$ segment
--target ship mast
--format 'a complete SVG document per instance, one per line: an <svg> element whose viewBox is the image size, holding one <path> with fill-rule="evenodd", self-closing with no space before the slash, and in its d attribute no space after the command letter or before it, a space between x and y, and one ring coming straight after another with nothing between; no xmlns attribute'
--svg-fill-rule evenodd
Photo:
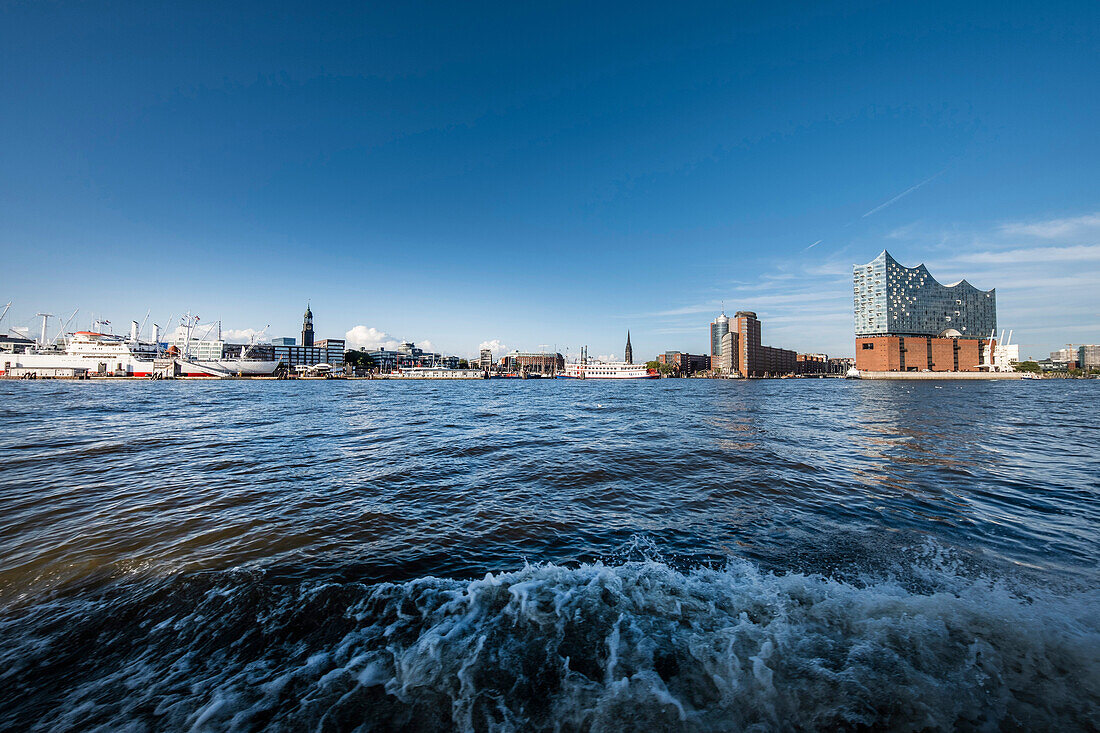
<svg viewBox="0 0 1100 733"><path fill-rule="evenodd" d="M45 313L37 313L36 316L42 318L41 338L39 344L41 348L46 348L47 328L48 319L53 316L53 314Z"/></svg>

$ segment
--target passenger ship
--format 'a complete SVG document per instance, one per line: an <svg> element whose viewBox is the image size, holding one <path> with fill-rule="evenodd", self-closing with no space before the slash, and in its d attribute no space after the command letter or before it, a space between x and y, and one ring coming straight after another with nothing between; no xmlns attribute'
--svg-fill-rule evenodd
<svg viewBox="0 0 1100 733"><path fill-rule="evenodd" d="M25 353L0 354L0 376L9 376L14 368L25 374L28 370L42 370L39 377L61 370L72 370L76 373L103 375L143 377L161 376L198 377L269 376L273 374L280 361L244 358L230 359L200 360L187 357L170 348L168 352L158 352L158 344L139 341L134 332L130 337L89 331L77 331L67 338L64 348L49 346L38 346Z"/></svg>
<svg viewBox="0 0 1100 733"><path fill-rule="evenodd" d="M648 379L657 378L657 374L651 374L644 364L639 365L622 362L611 362L589 361L585 363L580 362L566 363L563 373L557 374L558 378L577 379Z"/></svg>

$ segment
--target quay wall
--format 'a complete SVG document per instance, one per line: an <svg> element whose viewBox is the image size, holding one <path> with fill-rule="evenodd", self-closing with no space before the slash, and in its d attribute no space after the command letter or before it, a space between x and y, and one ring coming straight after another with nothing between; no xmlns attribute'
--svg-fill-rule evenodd
<svg viewBox="0 0 1100 733"><path fill-rule="evenodd" d="M1018 372L895 372L873 371L860 371L861 378L867 380L893 380L897 381L928 380L1017 380L1022 378L1023 374Z"/></svg>

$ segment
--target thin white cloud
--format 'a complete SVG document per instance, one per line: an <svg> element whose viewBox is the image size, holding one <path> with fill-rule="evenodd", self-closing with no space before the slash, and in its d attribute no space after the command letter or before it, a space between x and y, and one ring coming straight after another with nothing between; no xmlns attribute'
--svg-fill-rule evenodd
<svg viewBox="0 0 1100 733"><path fill-rule="evenodd" d="M1062 239L1100 233L1100 213L1094 213L1076 217L1030 222L1015 222L1002 225L999 230L1004 234L1011 236L1027 236L1045 239Z"/></svg>
<svg viewBox="0 0 1100 733"><path fill-rule="evenodd" d="M890 199L876 207L863 214L860 218L866 218L888 207L932 181L938 177L948 169L945 168L926 179L920 182Z"/></svg>
<svg viewBox="0 0 1100 733"><path fill-rule="evenodd" d="M803 251L807 251L815 247L823 241L823 239L819 239L810 245L806 247L805 247Z"/></svg>
<svg viewBox="0 0 1100 733"><path fill-rule="evenodd" d="M959 262L1002 264L1019 263L1100 261L1100 245L1078 245L1074 246L1055 246L1022 248L997 252L984 251L960 254L953 259Z"/></svg>
<svg viewBox="0 0 1100 733"><path fill-rule="evenodd" d="M644 314L653 317L663 317L685 315L689 315L717 311L716 305L712 303L707 304L698 304L654 313Z"/></svg>

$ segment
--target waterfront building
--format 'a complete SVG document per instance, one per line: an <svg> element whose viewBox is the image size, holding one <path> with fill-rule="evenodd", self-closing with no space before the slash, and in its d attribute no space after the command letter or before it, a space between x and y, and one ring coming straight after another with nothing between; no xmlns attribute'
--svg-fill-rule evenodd
<svg viewBox="0 0 1100 733"><path fill-rule="evenodd" d="M740 311L735 314L732 331L737 335L737 369L743 377L781 376L795 373L796 351L766 346L761 344L761 324L755 312L747 311Z"/></svg>
<svg viewBox="0 0 1100 733"><path fill-rule="evenodd" d="M327 363L331 366L334 373L343 373L345 362L344 356L346 348L346 343L344 339L322 339L316 343L316 346L324 352L326 357L322 363Z"/></svg>
<svg viewBox="0 0 1100 733"><path fill-rule="evenodd" d="M395 351L382 348L365 352L370 369L383 373L390 373L401 369L431 367L439 367L449 369L457 369L460 361L457 356L444 356L439 353L423 351L412 342L403 342Z"/></svg>
<svg viewBox="0 0 1100 733"><path fill-rule="evenodd" d="M1051 362L1059 363L1069 365L1073 365L1077 363L1077 355L1076 350L1071 347L1067 347L1054 351L1050 352L1049 358Z"/></svg>
<svg viewBox="0 0 1100 733"><path fill-rule="evenodd" d="M934 279L923 264L913 268L900 265L885 250L868 264L853 266L856 337L893 336L916 336L970 338L990 338L997 326L995 289L980 291L965 280L945 286Z"/></svg>
<svg viewBox="0 0 1100 733"><path fill-rule="evenodd" d="M329 364L332 368L332 373L342 373L345 366L346 343L344 339L325 339L315 342L314 333L313 314L308 304L303 319L303 326L300 345L294 337L284 337L274 338L270 347L273 358L282 360L283 364L292 371L297 367L311 367L320 364Z"/></svg>
<svg viewBox="0 0 1100 733"><path fill-rule="evenodd" d="M308 304L304 314L302 331L301 336L301 345L304 347L314 347L314 338L313 315Z"/></svg>
<svg viewBox="0 0 1100 733"><path fill-rule="evenodd" d="M833 374L846 375L850 369L855 368L855 359L848 357L833 357L828 360L828 373Z"/></svg>
<svg viewBox="0 0 1100 733"><path fill-rule="evenodd" d="M537 373L549 376L563 372L565 368L565 360L561 353L539 352L524 352L514 351L501 358L500 365L506 372L516 372L525 371L529 373Z"/></svg>
<svg viewBox="0 0 1100 733"><path fill-rule="evenodd" d="M728 317L725 315L723 311L710 325L710 369L720 369L719 358L721 354L722 337L730 330Z"/></svg>
<svg viewBox="0 0 1100 733"><path fill-rule="evenodd" d="M983 363L981 339L990 339L997 326L995 289L979 290L965 280L945 286L934 279L923 264L913 268L902 266L885 250L871 262L853 267L853 288L857 369L871 371L977 371Z"/></svg>
<svg viewBox="0 0 1100 733"><path fill-rule="evenodd" d="M738 350L738 335L734 332L728 331L722 336L719 360L719 370L723 375L731 376L739 372L738 364L736 357Z"/></svg>
<svg viewBox="0 0 1100 733"><path fill-rule="evenodd" d="M35 341L25 337L8 334L0 334L0 353L24 353L27 349L35 346Z"/></svg>
<svg viewBox="0 0 1100 733"><path fill-rule="evenodd" d="M632 357L632 349L629 330L628 329L626 344L624 354L624 362L627 364L633 364Z"/></svg>
<svg viewBox="0 0 1100 733"><path fill-rule="evenodd" d="M492 351L489 349L480 349L479 367L483 370L487 370L491 369L493 360Z"/></svg>
<svg viewBox="0 0 1100 733"><path fill-rule="evenodd" d="M795 373L803 375L829 374L829 358L827 354L818 353L814 354L796 354Z"/></svg>
<svg viewBox="0 0 1100 733"><path fill-rule="evenodd" d="M710 356L704 354L698 355L676 351L667 351L658 355L656 360L659 364L672 366L675 372L682 376L689 376L695 373L707 371L710 367Z"/></svg>
<svg viewBox="0 0 1100 733"><path fill-rule="evenodd" d="M1100 368L1100 345L1081 345L1078 349L1077 361L1079 368L1088 369Z"/></svg>

